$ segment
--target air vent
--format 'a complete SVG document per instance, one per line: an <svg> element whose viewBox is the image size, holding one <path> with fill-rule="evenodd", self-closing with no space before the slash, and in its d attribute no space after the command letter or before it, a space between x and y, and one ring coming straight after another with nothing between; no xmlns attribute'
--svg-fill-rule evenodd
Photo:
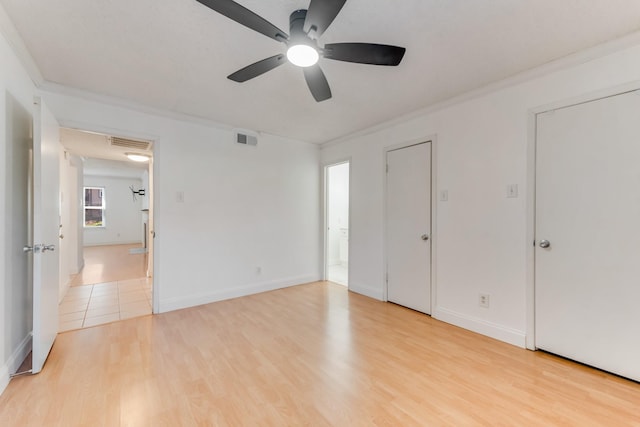
<svg viewBox="0 0 640 427"><path fill-rule="evenodd" d="M246 145L256 146L258 141L257 138L257 134L253 132L249 131L241 130L235 130L234 133L235 138L235 142L239 144Z"/></svg>
<svg viewBox="0 0 640 427"><path fill-rule="evenodd" d="M151 143L147 141L134 140L118 137L111 137L111 145L124 148L138 150L142 150L147 151L150 147Z"/></svg>

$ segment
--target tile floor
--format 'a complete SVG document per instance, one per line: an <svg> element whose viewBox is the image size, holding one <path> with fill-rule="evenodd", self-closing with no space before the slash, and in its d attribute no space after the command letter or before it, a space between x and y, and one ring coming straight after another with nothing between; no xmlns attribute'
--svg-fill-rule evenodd
<svg viewBox="0 0 640 427"><path fill-rule="evenodd" d="M69 289L59 306L59 332L89 327L138 316L148 315L152 313L151 304L152 280L148 278L138 278L92 285L74 286Z"/></svg>

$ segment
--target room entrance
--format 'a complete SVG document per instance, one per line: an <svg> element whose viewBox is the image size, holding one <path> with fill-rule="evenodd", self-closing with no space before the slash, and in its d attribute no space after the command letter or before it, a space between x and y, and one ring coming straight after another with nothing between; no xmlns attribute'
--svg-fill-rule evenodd
<svg viewBox="0 0 640 427"><path fill-rule="evenodd" d="M153 214L152 207L152 142L130 139L73 129L61 129L61 141L64 157L61 167L61 194L68 193L68 198L61 197L62 212L76 212L62 221L62 232L78 231L78 244L61 246L61 273L61 285L65 287L60 305L60 331L82 328L152 313L152 268L151 264L153 243L151 236ZM66 261L70 267L63 267Z"/></svg>
<svg viewBox="0 0 640 427"><path fill-rule="evenodd" d="M325 261L325 279L343 285L348 287L349 265L349 177L350 163L346 161L325 167L325 240L326 244Z"/></svg>

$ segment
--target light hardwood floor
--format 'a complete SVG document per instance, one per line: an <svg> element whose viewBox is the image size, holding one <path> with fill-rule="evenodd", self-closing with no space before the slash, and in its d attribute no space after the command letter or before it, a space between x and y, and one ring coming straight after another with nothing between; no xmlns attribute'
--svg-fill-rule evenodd
<svg viewBox="0 0 640 427"><path fill-rule="evenodd" d="M127 320L59 335L42 373L31 377L14 378L0 399L0 426L413 426L640 426L640 384L539 352L532 352L487 338L392 304L379 302L347 291L343 286L319 282L168 313Z"/></svg>
<svg viewBox="0 0 640 427"><path fill-rule="evenodd" d="M76 286L112 282L145 277L147 268L147 253L133 254L128 251L131 249L140 248L141 244L129 244L127 245L108 245L83 247L83 256L85 264L81 272L71 278L71 286Z"/></svg>

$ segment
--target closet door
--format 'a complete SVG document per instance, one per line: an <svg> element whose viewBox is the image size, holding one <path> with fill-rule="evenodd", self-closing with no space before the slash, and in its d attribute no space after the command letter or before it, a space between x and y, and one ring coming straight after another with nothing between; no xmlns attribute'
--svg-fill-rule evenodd
<svg viewBox="0 0 640 427"><path fill-rule="evenodd" d="M537 347L620 375L640 381L640 96L636 93L626 93L541 114L537 117L536 168L536 239L535 243L536 343Z"/></svg>
<svg viewBox="0 0 640 427"><path fill-rule="evenodd" d="M387 152L387 163L386 237L387 245L387 300L428 314L431 314L431 241L430 237L431 211L431 143L420 144Z"/></svg>

